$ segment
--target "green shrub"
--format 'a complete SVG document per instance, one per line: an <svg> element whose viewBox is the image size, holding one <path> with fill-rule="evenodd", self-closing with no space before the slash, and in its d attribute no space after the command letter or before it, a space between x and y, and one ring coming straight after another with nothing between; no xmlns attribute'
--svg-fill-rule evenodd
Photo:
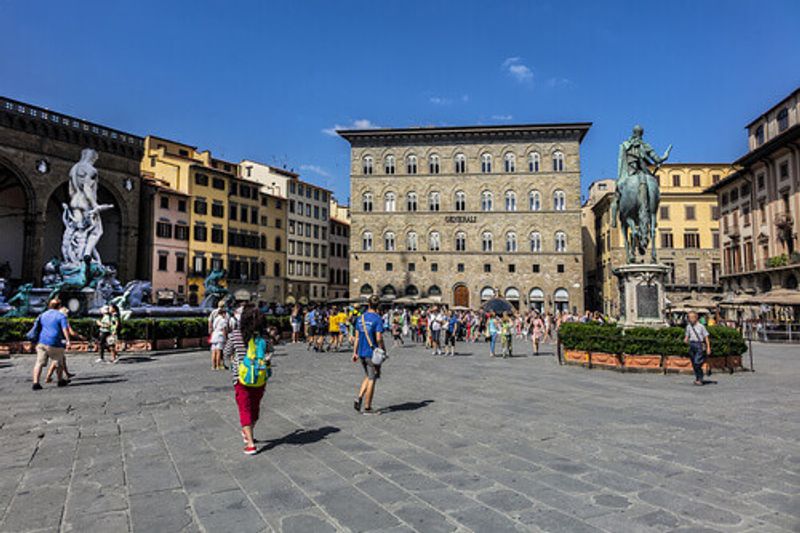
<svg viewBox="0 0 800 533"><path fill-rule="evenodd" d="M678 327L657 328L638 327L625 330L618 326L609 325L574 323L562 324L559 330L559 339L565 349L616 354L645 355L663 355L688 356L688 348L684 341L685 329ZM712 347L712 356L740 355L747 351L747 347L740 333L735 329L722 326L713 326L708 328Z"/></svg>

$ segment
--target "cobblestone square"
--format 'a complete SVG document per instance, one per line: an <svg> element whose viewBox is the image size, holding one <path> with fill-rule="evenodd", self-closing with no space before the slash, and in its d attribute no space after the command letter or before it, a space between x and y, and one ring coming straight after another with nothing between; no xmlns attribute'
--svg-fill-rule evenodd
<svg viewBox="0 0 800 533"><path fill-rule="evenodd" d="M800 367L798 347L756 345L756 373L714 374L715 385L693 387L691 376L632 374L558 366L549 345L545 355L490 360L485 344L459 345L457 358L434 357L417 346L395 347L377 389L375 406L382 416L360 416L351 405L361 370L344 354L313 354L301 346L279 346L256 434L263 450L254 457L244 456L228 372L211 372L207 352L125 358L117 365L95 364L91 355L70 356L70 368L78 374L69 388L30 391L31 357L0 360L0 531L421 531L561 531L566 532L759 531L800 531L800 423L797 378Z"/></svg>

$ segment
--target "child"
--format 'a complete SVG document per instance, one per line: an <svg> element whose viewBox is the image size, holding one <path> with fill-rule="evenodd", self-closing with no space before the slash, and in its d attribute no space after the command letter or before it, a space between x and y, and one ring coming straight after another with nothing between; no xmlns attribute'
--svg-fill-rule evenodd
<svg viewBox="0 0 800 533"><path fill-rule="evenodd" d="M513 356L512 352L513 334L513 323L508 314L505 312L501 324L501 339L503 350L503 356L504 358Z"/></svg>

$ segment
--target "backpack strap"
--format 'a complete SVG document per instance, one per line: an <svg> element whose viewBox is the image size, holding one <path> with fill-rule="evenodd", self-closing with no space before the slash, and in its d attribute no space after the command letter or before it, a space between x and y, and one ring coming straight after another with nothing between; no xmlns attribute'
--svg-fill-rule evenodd
<svg viewBox="0 0 800 533"><path fill-rule="evenodd" d="M361 315L362 327L368 343L371 349L374 350L374 347L372 342L368 331L366 326L365 315Z"/></svg>

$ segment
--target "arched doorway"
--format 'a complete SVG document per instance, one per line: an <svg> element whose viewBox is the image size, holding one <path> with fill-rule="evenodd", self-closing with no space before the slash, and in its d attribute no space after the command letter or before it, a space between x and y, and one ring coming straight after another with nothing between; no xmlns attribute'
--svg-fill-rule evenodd
<svg viewBox="0 0 800 533"><path fill-rule="evenodd" d="M511 287L505 290L505 298L510 304L514 306L515 309L519 310L520 296L520 292L515 288Z"/></svg>
<svg viewBox="0 0 800 533"><path fill-rule="evenodd" d="M529 294L529 306L531 310L535 310L539 313L544 313L544 306L545 296L543 290L540 288L532 288Z"/></svg>
<svg viewBox="0 0 800 533"><path fill-rule="evenodd" d="M459 284L454 288L453 295L453 305L468 308L469 306L469 290L467 286L463 284Z"/></svg>
<svg viewBox="0 0 800 533"><path fill-rule="evenodd" d="M121 226L121 212L119 202L103 185L98 184L98 204L113 204L115 208L104 211L101 215L103 227L103 234L97 246L103 264L118 267L120 260ZM47 203L46 224L44 239L44 256L46 261L53 257L62 258L61 249L64 226L62 221L63 213L63 203L69 204L68 184L65 182L52 193Z"/></svg>
<svg viewBox="0 0 800 533"><path fill-rule="evenodd" d="M554 293L554 310L557 312L565 313L569 312L569 294L567 290L563 288L558 288Z"/></svg>
<svg viewBox="0 0 800 533"><path fill-rule="evenodd" d="M414 284L406 286L405 291L405 296L410 297L414 297L419 296L419 290Z"/></svg>
<svg viewBox="0 0 800 533"><path fill-rule="evenodd" d="M495 292L493 288L489 287L484 287L481 291L480 295L481 303L487 302L488 301L495 297Z"/></svg>
<svg viewBox="0 0 800 533"><path fill-rule="evenodd" d="M26 277L25 268L26 253L30 253L27 241L31 236L26 234L26 218L31 211L32 202L26 184L22 181L17 173L0 162L0 235L2 239L2 254L0 254L0 277L7 277L16 283Z"/></svg>
<svg viewBox="0 0 800 533"><path fill-rule="evenodd" d="M789 274L786 278L783 284L783 288L794 290L798 288L798 282L797 277L793 274Z"/></svg>
<svg viewBox="0 0 800 533"><path fill-rule="evenodd" d="M373 290L372 286L368 284L365 284L360 287L360 296L365 297L371 296L373 294Z"/></svg>

